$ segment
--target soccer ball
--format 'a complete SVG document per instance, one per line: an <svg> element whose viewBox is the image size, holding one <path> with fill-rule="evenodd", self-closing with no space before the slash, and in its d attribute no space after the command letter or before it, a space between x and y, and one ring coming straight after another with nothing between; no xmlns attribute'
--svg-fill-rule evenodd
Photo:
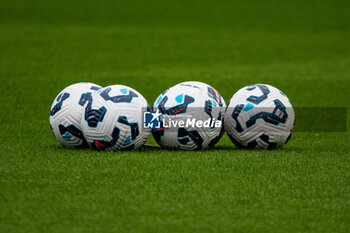
<svg viewBox="0 0 350 233"><path fill-rule="evenodd" d="M234 94L229 103L225 112L225 129L233 143L240 148L254 149L255 148L274 149L279 148L286 144L289 140L294 130L295 114L292 106L289 100L285 94L273 86L264 84L257 84L242 88Z"/></svg>
<svg viewBox="0 0 350 233"><path fill-rule="evenodd" d="M183 82L170 88L161 94L156 100L154 104L153 111L160 112L161 127L152 131L154 137L158 144L163 148L188 150L205 149L214 146L221 137L224 131L222 124L225 106L225 102L219 93L212 87L204 83L198 82Z"/></svg>
<svg viewBox="0 0 350 233"><path fill-rule="evenodd" d="M83 106L79 102L82 96L95 91L101 88L99 85L92 83L84 82L72 84L61 91L56 97L52 104L49 118L52 131L57 140L65 147L73 148L86 147L87 145L82 133L81 126L81 116L84 110Z"/></svg>
<svg viewBox="0 0 350 233"><path fill-rule="evenodd" d="M112 85L103 88L94 93L88 94L82 99L81 103L84 104L85 111L82 115L82 127L84 136L91 148L98 150L111 150L132 149L136 149L142 146L147 140L150 134L151 129L144 129L142 126L143 116L143 112L149 109L146 99L137 91L127 86L121 85Z"/></svg>

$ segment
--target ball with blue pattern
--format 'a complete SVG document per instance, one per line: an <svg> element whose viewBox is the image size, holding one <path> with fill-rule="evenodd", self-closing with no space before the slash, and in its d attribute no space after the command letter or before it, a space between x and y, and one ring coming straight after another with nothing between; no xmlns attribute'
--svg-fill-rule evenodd
<svg viewBox="0 0 350 233"><path fill-rule="evenodd" d="M138 92L132 88L124 85L112 85L103 88L83 99L82 103L85 109L81 117L83 133L86 140L90 147L97 150L125 150L136 149L142 146L148 139L151 129L143 129L143 112L149 109L146 99Z"/></svg>
<svg viewBox="0 0 350 233"><path fill-rule="evenodd" d="M87 147L87 144L82 132L81 121L81 117L84 111L84 107L80 103L81 100L90 95L97 90L102 87L94 83L84 82L80 83L73 84L63 89L56 97L53 102L50 110L50 114L49 119L51 128L54 135L57 140L64 146L70 148L78 148Z"/></svg>
<svg viewBox="0 0 350 233"><path fill-rule="evenodd" d="M280 148L288 142L292 135L294 129L295 115L294 110L287 96L280 90L270 85L264 84L257 84L253 85L247 86L236 92L230 100L225 113L225 129L233 143L239 148L252 149L275 149Z"/></svg>
<svg viewBox="0 0 350 233"><path fill-rule="evenodd" d="M153 129L152 133L157 143L163 148L171 149L192 150L206 149L215 145L221 137L223 132L223 126L222 122L225 108L225 103L219 92L209 85L201 82L193 81L180 83L168 89L158 96L154 103L153 110L161 113L161 119L162 127L157 129ZM189 120L213 122L220 121L221 125L217 126L209 127L193 125L164 125L164 122L179 122L181 121L186 122L189 118Z"/></svg>

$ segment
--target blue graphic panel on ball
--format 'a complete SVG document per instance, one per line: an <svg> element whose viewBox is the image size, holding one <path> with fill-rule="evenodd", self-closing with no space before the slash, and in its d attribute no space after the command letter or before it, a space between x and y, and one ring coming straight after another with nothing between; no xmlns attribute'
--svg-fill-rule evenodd
<svg viewBox="0 0 350 233"><path fill-rule="evenodd" d="M118 122L124 124L128 126L130 126L131 132L131 138L132 140L136 139L136 138L139 134L139 130L138 123L129 123L126 116L121 116L118 118Z"/></svg>
<svg viewBox="0 0 350 233"><path fill-rule="evenodd" d="M123 146L126 146L130 144L131 143L131 139L130 136L126 138L123 143Z"/></svg>
<svg viewBox="0 0 350 233"><path fill-rule="evenodd" d="M104 106L98 109L92 109L92 96L90 92L86 93L83 93L79 101L80 106L84 106L86 102L88 102L87 107L86 105L84 119L88 122L88 126L94 128L96 128L99 122L102 122L107 111L107 110Z"/></svg>
<svg viewBox="0 0 350 233"><path fill-rule="evenodd" d="M251 86L246 89L246 90L251 91L255 89L257 87L261 90L262 94L261 96L254 96L252 95L246 99L246 100L255 104L259 104L260 103L264 100L267 99L268 95L270 92L270 91L266 85L256 84L258 85Z"/></svg>
<svg viewBox="0 0 350 233"><path fill-rule="evenodd" d="M197 130L195 130L189 131L184 128L180 127L178 130L178 134L177 136L180 143L185 145L186 144L190 141L190 139L197 145L197 149L201 149L202 148L202 144L204 140L203 139Z"/></svg>
<svg viewBox="0 0 350 233"><path fill-rule="evenodd" d="M200 89L198 86L190 84L179 84L182 86L190 87Z"/></svg>
<svg viewBox="0 0 350 233"><path fill-rule="evenodd" d="M190 96L186 95L184 97L184 102L181 104L175 106L168 109L165 108L165 103L168 101L168 97L166 96L161 100L158 106L159 108L159 110L162 114L173 115L184 113L185 113L189 104L194 102L194 98Z"/></svg>
<svg viewBox="0 0 350 233"><path fill-rule="evenodd" d="M267 112L263 111L250 117L250 118L246 123L246 125L248 128L255 124L257 119L263 119L265 122L270 123L274 125L278 125L280 123L285 123L288 117L288 115L286 111L286 107L277 99L274 100L275 107L273 111L271 112Z"/></svg>
<svg viewBox="0 0 350 233"><path fill-rule="evenodd" d="M92 144L91 145L93 149L100 150L104 151L105 150L108 148L113 147L116 143L118 141L120 132L119 128L115 127L111 135L112 136L112 140L111 141L99 140L94 140Z"/></svg>
<svg viewBox="0 0 350 233"><path fill-rule="evenodd" d="M241 125L238 120L239 115L241 112L244 106L244 104L239 104L238 106L237 104L233 111L231 115L233 119L234 119L236 123L236 127L235 128L239 133L243 132L243 129Z"/></svg>
<svg viewBox="0 0 350 233"><path fill-rule="evenodd" d="M61 110L63 102L67 99L69 98L70 94L68 93L63 93L63 94L61 93L57 98L58 103L51 109L50 114L52 116L53 116L60 110Z"/></svg>
<svg viewBox="0 0 350 233"><path fill-rule="evenodd" d="M81 130L74 125L72 124L66 127L64 125L60 124L58 125L60 133L65 140L69 141L71 140L71 136L68 135L72 135L82 140L83 140L83 142L81 146L83 147L88 144L87 143L85 139Z"/></svg>
<svg viewBox="0 0 350 233"><path fill-rule="evenodd" d="M248 111L254 108L254 105L253 105L249 103L250 104L247 104L243 110L244 111Z"/></svg>
<svg viewBox="0 0 350 233"><path fill-rule="evenodd" d="M160 100L161 102L162 96L159 96L159 97L156 102L156 104L159 104Z"/></svg>
<svg viewBox="0 0 350 233"><path fill-rule="evenodd" d="M183 94L179 94L181 95L178 95L175 99L177 103L182 103L183 99Z"/></svg>
<svg viewBox="0 0 350 233"><path fill-rule="evenodd" d="M91 86L90 89L93 90L99 90L101 88L97 86Z"/></svg>
<svg viewBox="0 0 350 233"><path fill-rule="evenodd" d="M210 100L209 100L205 101L204 113L205 112L210 118L210 126L211 126L214 119L213 120L212 112L212 108L213 110L212 103L214 103ZM210 128L212 128L216 127L214 126L212 127Z"/></svg>
<svg viewBox="0 0 350 233"><path fill-rule="evenodd" d="M268 144L268 148L266 149L273 150L271 149L276 149L277 145L277 143L271 142L269 140L269 136L265 134L262 134L259 138L263 141Z"/></svg>
<svg viewBox="0 0 350 233"><path fill-rule="evenodd" d="M70 133L66 132L66 133L62 135L62 138L66 141L71 141L72 137L72 135Z"/></svg>
<svg viewBox="0 0 350 233"><path fill-rule="evenodd" d="M130 103L134 97L138 97L138 95L132 91L130 90L129 89L129 94L113 96L112 97L108 94L111 90L110 86L109 88L107 88L99 94L107 101L109 100L113 102L114 103ZM123 93L127 93L127 90L125 89L121 89L122 94Z"/></svg>
<svg viewBox="0 0 350 233"><path fill-rule="evenodd" d="M208 91L208 96L214 99L219 105L221 108L223 105L223 104L220 97L221 97L219 93L213 88L211 87L207 87Z"/></svg>
<svg viewBox="0 0 350 233"><path fill-rule="evenodd" d="M84 137L82 131L72 124L66 127L64 125L60 124L59 125L59 130L61 135L66 134L64 133L68 132L72 135L80 139L84 139Z"/></svg>

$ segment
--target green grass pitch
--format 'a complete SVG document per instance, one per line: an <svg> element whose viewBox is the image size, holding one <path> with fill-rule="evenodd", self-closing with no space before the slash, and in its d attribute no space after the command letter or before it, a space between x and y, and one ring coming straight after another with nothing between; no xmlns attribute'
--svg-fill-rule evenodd
<svg viewBox="0 0 350 233"><path fill-rule="evenodd" d="M274 151L249 151L236 149L225 134L215 148L207 151L186 152L161 150L153 147L129 152L99 152L88 150L73 150L62 148L51 134L49 124L49 111L51 103L61 89L74 82L89 81L102 85L119 84L129 85L143 94L151 105L162 91L179 82L193 80L205 82L215 87L228 103L234 92L247 84L266 83L280 88L290 99L294 107L350 107L350 24L349 1L326 0L317 2L305 0L285 1L141 1L83 1L3 0L0 4L0 232L260 232L348 232L350 228L350 132L298 132L298 116L296 116L296 131L291 140L283 149ZM151 137L147 144L157 145Z"/></svg>

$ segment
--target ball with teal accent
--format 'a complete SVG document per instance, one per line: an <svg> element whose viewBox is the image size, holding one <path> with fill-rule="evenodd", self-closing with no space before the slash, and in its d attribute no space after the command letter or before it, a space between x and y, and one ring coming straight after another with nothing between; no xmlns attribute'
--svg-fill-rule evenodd
<svg viewBox="0 0 350 233"><path fill-rule="evenodd" d="M91 148L98 150L116 150L137 149L143 145L147 140L152 130L143 128L143 113L149 110L148 104L145 98L139 92L132 88L124 85L110 85L99 90L92 95L89 102L85 104L85 111L82 117L82 126L84 137Z"/></svg>
<svg viewBox="0 0 350 233"><path fill-rule="evenodd" d="M221 137L223 132L223 120L224 110L226 106L224 101L219 92L209 85L201 82L193 81L178 84L165 91L157 97L154 103L153 110L161 113L161 117L162 127L152 131L154 137L158 144L163 148L172 149L191 150L206 149L215 145ZM197 124L185 124L189 121L192 122L210 122L209 126ZM176 125L167 123L177 121ZM220 124L214 125L213 122L219 122ZM184 125L179 124L181 121L185 123Z"/></svg>
<svg viewBox="0 0 350 233"><path fill-rule="evenodd" d="M65 88L58 94L54 100L50 109L50 114L49 119L52 131L55 137L64 147L73 148L80 148L87 147L87 144L82 132L81 119L85 109L82 103L80 105L80 101L92 94L94 92L102 87L94 83L84 82L79 82L71 85Z"/></svg>
<svg viewBox="0 0 350 233"><path fill-rule="evenodd" d="M270 85L264 84L257 84L248 86L242 88L235 93L230 100L225 112L225 129L230 138L235 145L240 148L253 149L275 149L283 147L288 142L292 135L294 129L295 115L294 110L289 100L285 94L278 89Z"/></svg>

